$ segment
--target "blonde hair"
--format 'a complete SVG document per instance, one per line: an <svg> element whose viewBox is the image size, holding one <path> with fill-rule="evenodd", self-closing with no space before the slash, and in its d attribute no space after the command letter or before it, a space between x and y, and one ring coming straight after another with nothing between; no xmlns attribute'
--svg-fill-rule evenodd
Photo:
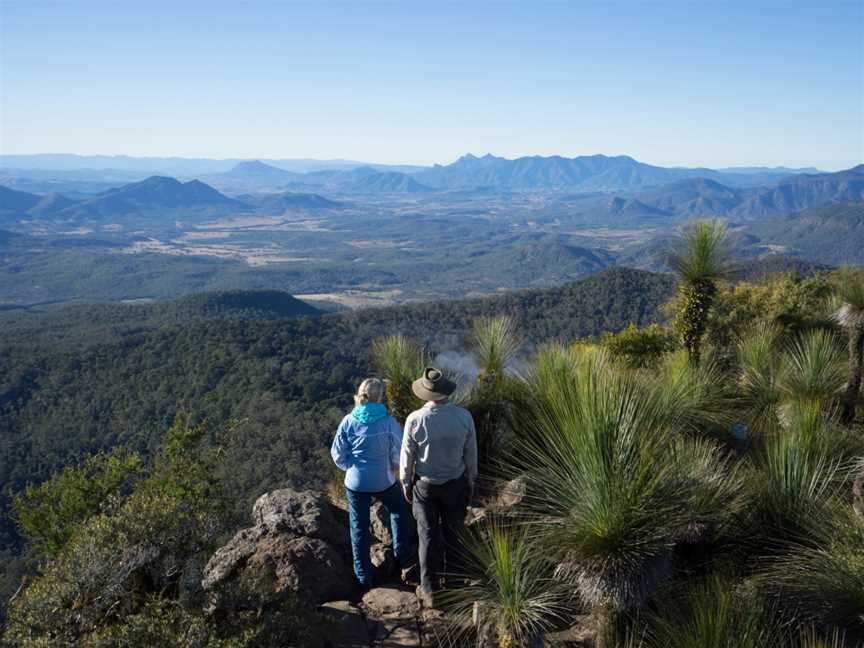
<svg viewBox="0 0 864 648"><path fill-rule="evenodd" d="M377 378L367 378L359 386L357 392L354 396L355 405L364 405L370 402L377 403L383 402L385 393L384 382Z"/></svg>

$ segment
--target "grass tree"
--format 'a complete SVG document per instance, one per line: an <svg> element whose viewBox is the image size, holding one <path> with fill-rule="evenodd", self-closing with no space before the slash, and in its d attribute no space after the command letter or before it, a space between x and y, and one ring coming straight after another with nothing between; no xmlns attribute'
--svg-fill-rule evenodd
<svg viewBox="0 0 864 648"><path fill-rule="evenodd" d="M791 341L783 340L778 326L763 322L737 344L738 363L737 388L746 419L753 431L764 436L775 434L788 427L798 413L821 412L829 417L836 412L835 404L844 380L839 342L832 333L818 329L803 333Z"/></svg>
<svg viewBox="0 0 864 648"><path fill-rule="evenodd" d="M562 360L573 353L545 353L528 385L533 394L533 433L525 435L518 452L529 481L524 505L541 519L543 551L557 560L556 574L590 606L599 626L608 626L618 612L642 605L671 574L674 543L693 529L725 515L737 489L737 478L720 451L707 445L690 447L698 443L670 431L669 409L633 373L617 368L603 351L590 350L568 367Z"/></svg>
<svg viewBox="0 0 864 648"><path fill-rule="evenodd" d="M836 289L838 304L836 319L848 334L848 367L846 385L843 401L842 422L849 424L854 420L859 396L864 364L864 275L847 268L838 273Z"/></svg>
<svg viewBox="0 0 864 648"><path fill-rule="evenodd" d="M694 364L699 364L702 338L705 332L709 313L717 291L717 281L729 273L731 268L730 263L729 238L724 224L717 220L699 220L684 226L676 247L668 256L668 264L679 277L679 307L675 325L683 346Z"/></svg>
<svg viewBox="0 0 864 648"><path fill-rule="evenodd" d="M392 415L402 424L412 411L422 406L422 402L414 396L411 387L413 381L421 375L426 364L427 356L425 349L417 342L401 334L397 334L379 338L372 343L371 356L373 365L385 380L388 406Z"/></svg>
<svg viewBox="0 0 864 648"><path fill-rule="evenodd" d="M840 501L835 508L825 509L815 516L814 525L820 532L814 542L806 544L790 544L776 553L776 557L760 575L758 581L768 594L777 601L779 608L789 620L799 625L809 624L822 629L825 637L844 635L847 642L839 645L862 645L864 638L864 519L855 513L847 503Z"/></svg>
<svg viewBox="0 0 864 648"><path fill-rule="evenodd" d="M764 446L754 459L758 469L752 476L754 488L753 535L752 540L754 551L770 555L775 552L778 543L788 542L811 543L819 536L824 518L837 508L842 495L846 490L847 458L843 456L843 448L835 446L832 422L817 403L810 402L793 410L782 432L766 437Z"/></svg>
<svg viewBox="0 0 864 648"><path fill-rule="evenodd" d="M515 391L514 378L507 373L508 366L515 357L521 345L514 319L506 316L480 318L474 321L468 340L469 350L479 369L477 382L466 397L466 404L474 418L477 429L479 458L482 464L488 466L501 449L507 427L510 422L513 406L518 397Z"/></svg>
<svg viewBox="0 0 864 648"><path fill-rule="evenodd" d="M671 592L662 601L657 609L647 615L648 630L645 634L651 638L648 644L653 648L783 648L788 646L786 633L772 613L751 588L746 588L733 578L716 575L683 591Z"/></svg>
<svg viewBox="0 0 864 648"><path fill-rule="evenodd" d="M469 338L469 345L472 355L477 363L480 371L478 379L481 383L492 383L505 377L505 372L508 365L514 358L521 345L521 340L518 335L515 322L512 317L504 316L479 318L473 322L472 329Z"/></svg>
<svg viewBox="0 0 864 648"><path fill-rule="evenodd" d="M568 606L560 584L551 578L554 565L549 556L537 544L534 531L530 525L518 524L514 521L492 518L478 524L466 542L468 584L464 587L444 593L443 600L451 620L451 631L444 644L465 645L465 633L469 628L478 635L477 645L488 645L503 648L526 648L540 643L543 633L565 619Z"/></svg>
<svg viewBox="0 0 864 648"><path fill-rule="evenodd" d="M730 387L727 375L713 362L703 362L697 366L690 361L687 354L681 350L665 355L654 370L642 372L641 377L648 388L652 389L667 414L667 418L677 429L696 435L727 429L733 421L732 412L738 404L738 397Z"/></svg>

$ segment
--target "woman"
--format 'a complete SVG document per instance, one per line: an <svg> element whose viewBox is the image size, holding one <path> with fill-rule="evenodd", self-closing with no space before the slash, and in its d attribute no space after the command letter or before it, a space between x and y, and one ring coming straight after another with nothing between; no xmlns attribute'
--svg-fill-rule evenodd
<svg viewBox="0 0 864 648"><path fill-rule="evenodd" d="M385 394L384 383L375 377L363 381L354 397L355 407L340 423L331 448L331 456L338 467L346 472L344 483L346 488L350 520L350 530L355 574L362 588L373 587L373 569L370 557L371 536L370 529L370 505L373 497L382 502L390 513L394 550L397 562L403 565L407 563L413 550L413 536L409 511L397 481L399 457L402 440L402 430L396 419L389 415L383 402Z"/></svg>

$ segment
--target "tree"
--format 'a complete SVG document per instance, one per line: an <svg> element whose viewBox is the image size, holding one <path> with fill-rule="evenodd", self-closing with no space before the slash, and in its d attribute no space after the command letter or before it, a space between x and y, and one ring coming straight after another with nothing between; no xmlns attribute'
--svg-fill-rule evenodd
<svg viewBox="0 0 864 648"><path fill-rule="evenodd" d="M408 415L423 404L413 393L411 387L414 380L422 374L427 358L426 350L417 342L401 334L396 334L376 339L373 343L371 353L372 363L385 380L388 406L392 415L403 425Z"/></svg>
<svg viewBox="0 0 864 648"><path fill-rule="evenodd" d="M848 370L846 386L843 397L842 422L851 424L855 416L862 378L862 366L864 366L864 278L860 273L847 268L838 273L836 289L837 297L840 303L836 313L836 319L848 334Z"/></svg>
<svg viewBox="0 0 864 648"><path fill-rule="evenodd" d="M729 260L728 237L725 225L719 220L701 220L683 227L676 249L668 257L667 262L679 277L679 295L682 300L681 309L676 318L676 328L691 361L695 364L700 362L701 340L706 328L708 317L717 289L717 281L729 273L731 266Z"/></svg>

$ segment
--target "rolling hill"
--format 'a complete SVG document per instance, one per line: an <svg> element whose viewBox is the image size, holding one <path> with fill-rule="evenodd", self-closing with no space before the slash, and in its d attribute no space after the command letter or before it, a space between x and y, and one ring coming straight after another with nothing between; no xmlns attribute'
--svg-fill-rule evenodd
<svg viewBox="0 0 864 648"><path fill-rule="evenodd" d="M748 227L748 232L756 236L765 244L782 245L788 247L788 252L793 253L807 260L834 265L852 264L857 265L864 265L864 202L829 204L795 213L781 219L760 222Z"/></svg>
<svg viewBox="0 0 864 648"><path fill-rule="evenodd" d="M716 181L704 178L691 178L674 182L651 191L639 193L639 199L645 203L659 209L684 217L697 217L707 215L723 216L729 213L740 205L744 199L745 191L723 185Z"/></svg>
<svg viewBox="0 0 864 648"><path fill-rule="evenodd" d="M428 192L431 188L422 184L412 175L395 171L379 171L369 166L362 166L351 170L331 171L323 171L308 173L290 186L298 189L314 187L318 190L324 190L337 193L370 194L406 194Z"/></svg>
<svg viewBox="0 0 864 648"><path fill-rule="evenodd" d="M32 208L39 203L41 197L31 193L14 190L6 187L0 186L0 210L5 213L7 212L11 214L25 212Z"/></svg>
<svg viewBox="0 0 864 648"><path fill-rule="evenodd" d="M187 214L191 212L211 212L215 209L231 210L236 211L249 208L245 204L227 197L205 183L195 180L182 183L173 178L161 176L153 176L142 181L109 190L57 212L56 217L68 220L94 219L101 220L156 212L163 214L182 210Z"/></svg>
<svg viewBox="0 0 864 648"><path fill-rule="evenodd" d="M864 202L864 165L859 165L850 169L834 173L797 175L786 179L771 187L760 189L736 210L736 214L749 217L785 214L831 202Z"/></svg>
<svg viewBox="0 0 864 648"><path fill-rule="evenodd" d="M256 204L260 210L269 213L278 213L298 209L316 210L321 209L343 209L347 204L328 199L318 194L310 193L302 193L284 192L279 194L254 197L250 196L248 202Z"/></svg>

